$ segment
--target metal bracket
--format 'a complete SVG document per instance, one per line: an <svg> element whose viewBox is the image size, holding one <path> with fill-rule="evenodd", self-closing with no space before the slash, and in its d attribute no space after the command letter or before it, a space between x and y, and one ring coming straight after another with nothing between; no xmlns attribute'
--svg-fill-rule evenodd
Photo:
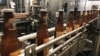
<svg viewBox="0 0 100 56"><path fill-rule="evenodd" d="M29 55L34 56L36 55L35 49L36 45L34 44L31 45L25 48L25 56L31 56Z"/></svg>

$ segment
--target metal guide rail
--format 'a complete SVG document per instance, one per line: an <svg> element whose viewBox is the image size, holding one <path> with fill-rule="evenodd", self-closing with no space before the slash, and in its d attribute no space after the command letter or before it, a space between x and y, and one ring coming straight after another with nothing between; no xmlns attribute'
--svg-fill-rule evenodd
<svg viewBox="0 0 100 56"><path fill-rule="evenodd" d="M89 26L89 24L93 22L99 18L99 17L96 18L90 21L86 24L83 26L81 26L81 27L74 30L70 32L66 33L65 34L60 36L60 37L54 39L53 40L54 36L50 37L51 40L50 41L39 46L36 46L36 44L33 44L28 46L24 49L22 50L20 55L18 56L28 56L32 55L33 56L37 56L35 55L43 50L43 49L48 48L49 48L49 52L47 56L61 56L68 55L69 56L69 54L72 55L76 55L84 45L84 43L85 45L84 40L81 39L86 39L86 36L81 35L85 33L83 32L86 32L87 29L85 27ZM26 35L18 38L19 40L20 41L24 41L31 38L36 38L36 34L38 33L31 33L33 34ZM55 48L52 48L52 46L55 46L53 45L60 41L62 41L63 39L64 42ZM67 37L71 36L69 35L74 35L72 34L76 34L73 36L69 39L65 41L64 39ZM55 30L55 28L52 28L48 29L49 32L51 32ZM74 33L79 32L77 34ZM74 51L71 50L75 49L74 50ZM64 25L66 26L65 23ZM83 31L80 31L81 30Z"/></svg>

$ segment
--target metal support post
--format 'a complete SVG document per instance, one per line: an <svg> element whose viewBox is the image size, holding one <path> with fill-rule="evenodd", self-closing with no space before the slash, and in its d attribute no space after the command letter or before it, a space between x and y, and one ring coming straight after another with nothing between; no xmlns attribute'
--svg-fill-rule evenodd
<svg viewBox="0 0 100 56"><path fill-rule="evenodd" d="M100 34L99 36L100 32L99 31L96 35L96 37L94 41L93 47L93 51L91 52L93 52L93 56L99 56L100 55L99 50L100 52Z"/></svg>
<svg viewBox="0 0 100 56"><path fill-rule="evenodd" d="M100 56L100 28L99 30L100 24L100 18L99 16L97 23L97 27L95 32L96 34L95 33L96 37L94 38L93 45L93 52L92 50L93 54L91 55L96 56Z"/></svg>
<svg viewBox="0 0 100 56"><path fill-rule="evenodd" d="M35 56L36 54L35 49L36 45L34 44L31 45L25 48L25 56L31 56L29 55Z"/></svg>

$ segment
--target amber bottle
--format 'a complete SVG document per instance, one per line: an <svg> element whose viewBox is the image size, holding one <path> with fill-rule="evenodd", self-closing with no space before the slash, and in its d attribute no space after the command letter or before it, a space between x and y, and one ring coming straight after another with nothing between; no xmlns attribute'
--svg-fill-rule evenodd
<svg viewBox="0 0 100 56"><path fill-rule="evenodd" d="M0 49L2 50L0 50L1 54L1 56L18 56L20 52L20 47L21 47L20 43L17 38L16 30L13 26L13 24L14 16L12 12L4 12L4 17L3 30L3 34L4 34L1 39L2 40L1 43L0 47L1 45Z"/></svg>

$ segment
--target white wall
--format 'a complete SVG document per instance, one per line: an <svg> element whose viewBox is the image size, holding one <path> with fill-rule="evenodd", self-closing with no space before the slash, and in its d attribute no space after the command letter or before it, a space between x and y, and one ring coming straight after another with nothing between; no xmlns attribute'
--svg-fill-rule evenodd
<svg viewBox="0 0 100 56"><path fill-rule="evenodd" d="M91 10L92 5L98 5L99 10L100 8L100 1L87 1L87 3L86 0L80 0L79 9L79 10L83 10L81 11L86 10ZM86 3L86 7L85 5L85 1ZM84 6L85 8L84 10Z"/></svg>
<svg viewBox="0 0 100 56"><path fill-rule="evenodd" d="M100 1L88 1L87 3L86 10L90 10L93 4L94 5L98 5L98 9L100 9Z"/></svg>
<svg viewBox="0 0 100 56"><path fill-rule="evenodd" d="M80 0L79 5L79 10L82 11L84 10L86 0Z"/></svg>

